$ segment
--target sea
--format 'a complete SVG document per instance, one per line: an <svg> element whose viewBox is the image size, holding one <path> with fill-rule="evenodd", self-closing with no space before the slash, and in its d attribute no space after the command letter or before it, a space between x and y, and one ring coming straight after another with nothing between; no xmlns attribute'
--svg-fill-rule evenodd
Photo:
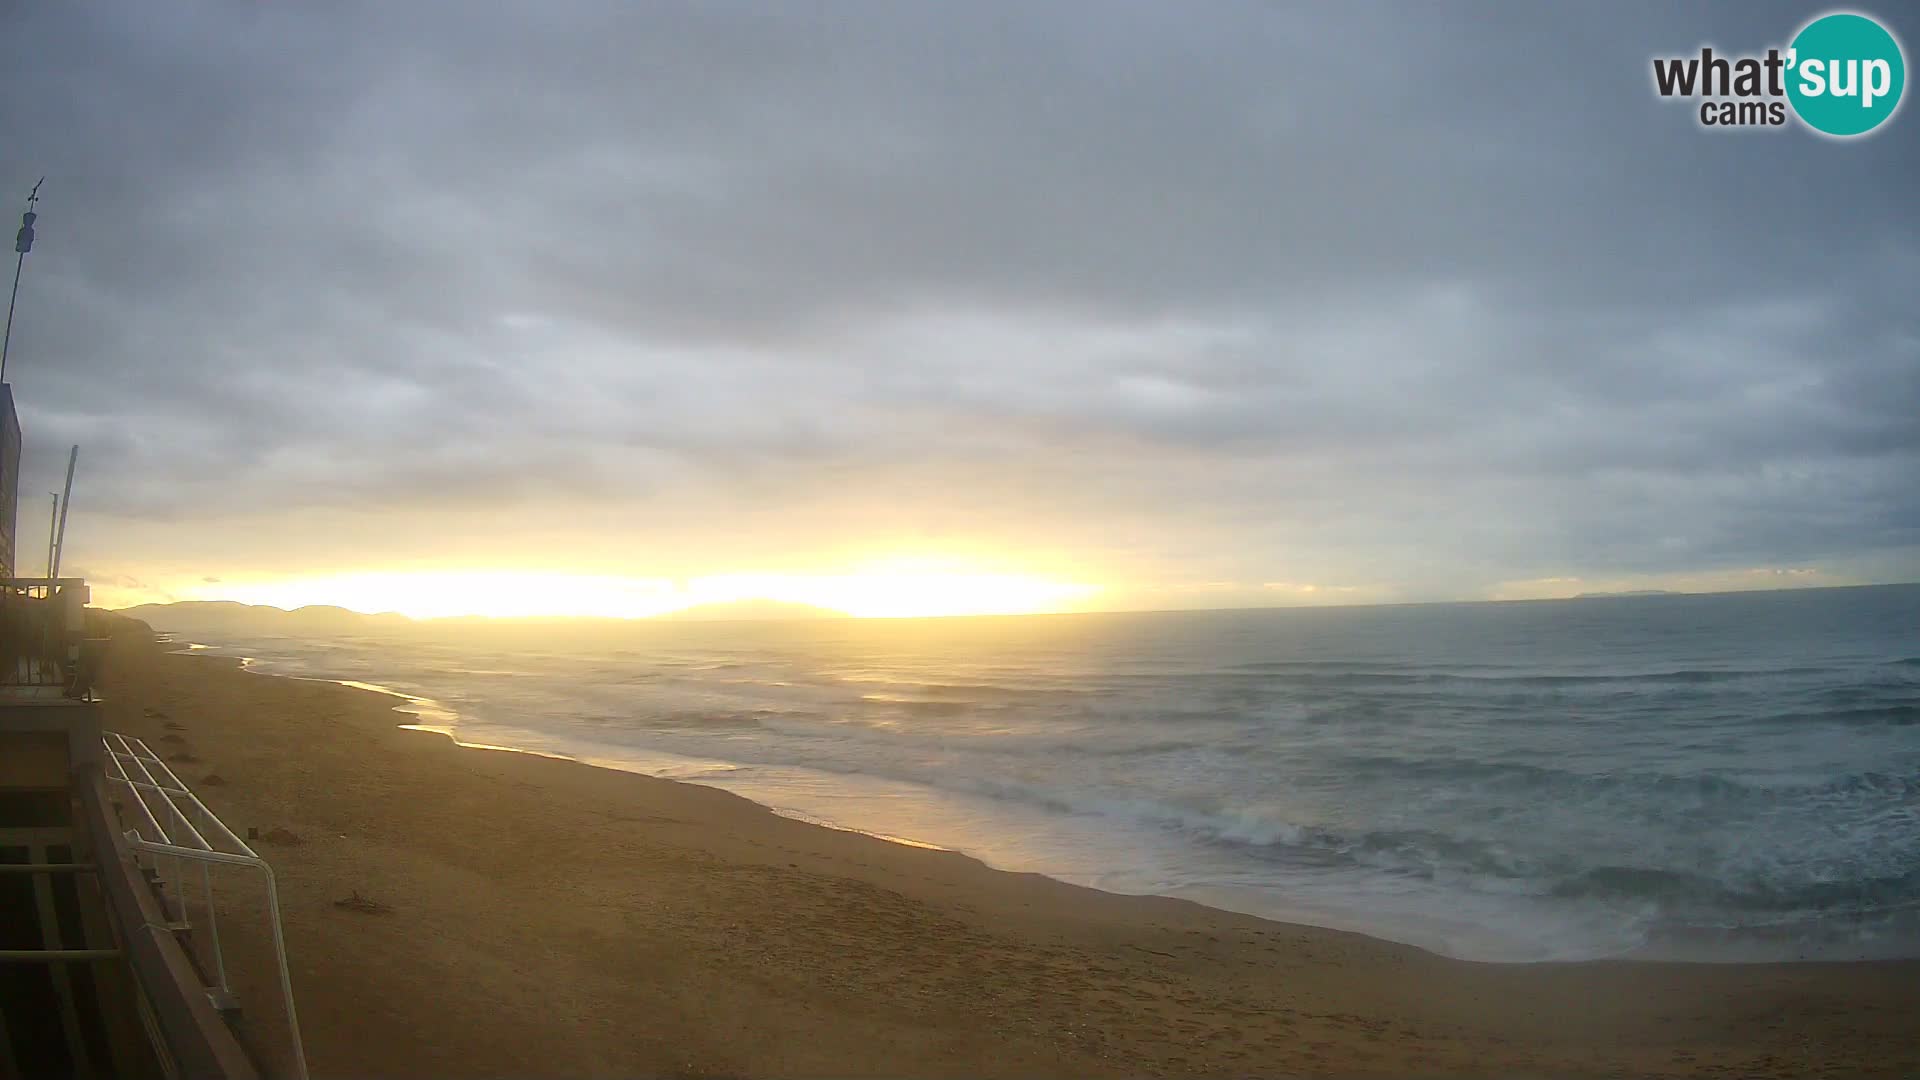
<svg viewBox="0 0 1920 1080"><path fill-rule="evenodd" d="M241 656L259 674L345 681L402 695L395 721L443 730L464 742L547 754L727 789L804 820L967 853L989 864L1122 893L1168 895L1273 918L1348 929L1475 961L1532 962L1621 957L1735 962L1920 957L1920 585L1532 602L981 618L720 623L669 622L441 623L338 639L178 636L204 654Z"/></svg>

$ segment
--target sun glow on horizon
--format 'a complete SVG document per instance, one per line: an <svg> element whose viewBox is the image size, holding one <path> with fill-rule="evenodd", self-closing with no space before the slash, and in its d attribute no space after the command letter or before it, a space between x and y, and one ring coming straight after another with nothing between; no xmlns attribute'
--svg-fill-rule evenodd
<svg viewBox="0 0 1920 1080"><path fill-rule="evenodd" d="M180 599L229 600L291 609L312 605L330 605L368 613L395 612L418 619L458 616L515 617L535 616L644 618L709 604L769 601L827 609L860 618L1038 614L1081 610L1083 603L1100 592L1100 587L1024 574L991 573L899 563L834 574L745 573L707 576L683 580L505 570L377 572L212 584Z"/></svg>

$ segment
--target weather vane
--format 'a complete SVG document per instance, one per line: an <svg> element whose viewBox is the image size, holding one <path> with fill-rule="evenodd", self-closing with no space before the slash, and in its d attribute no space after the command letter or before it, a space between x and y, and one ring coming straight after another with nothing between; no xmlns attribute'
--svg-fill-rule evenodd
<svg viewBox="0 0 1920 1080"><path fill-rule="evenodd" d="M16 237L16 251L22 255L30 252L34 236L33 225L37 218L37 213L34 208L38 200L38 193L46 177L42 177L34 186L28 196L26 210L23 214L21 228Z"/></svg>
<svg viewBox="0 0 1920 1080"><path fill-rule="evenodd" d="M34 224L37 219L37 213L34 208L38 200L38 193L45 180L44 175L33 187L28 197L26 209L22 217L22 224L16 236L16 270L9 307L4 338L0 340L0 383L4 383L7 354L10 350L11 329L25 255L31 251L34 239Z"/></svg>

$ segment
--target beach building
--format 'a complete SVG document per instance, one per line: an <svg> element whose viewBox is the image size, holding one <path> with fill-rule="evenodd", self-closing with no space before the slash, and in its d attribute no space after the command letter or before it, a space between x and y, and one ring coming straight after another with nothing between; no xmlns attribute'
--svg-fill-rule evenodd
<svg viewBox="0 0 1920 1080"><path fill-rule="evenodd" d="M92 684L103 642L88 639L87 584L79 578L22 577L15 529L21 440L10 391L0 384L0 431L4 573L0 573L0 1078L250 1078L263 1073L237 1033L241 1011L229 984L212 897L213 872L249 871L265 877L265 912L279 956L287 1025L294 1041L292 1074L305 1077L270 870L143 741L103 730L101 702Z"/></svg>

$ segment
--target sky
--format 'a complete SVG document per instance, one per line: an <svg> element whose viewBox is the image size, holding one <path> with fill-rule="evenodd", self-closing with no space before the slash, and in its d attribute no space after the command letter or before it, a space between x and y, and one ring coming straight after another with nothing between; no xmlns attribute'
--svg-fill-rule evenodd
<svg viewBox="0 0 1920 1080"><path fill-rule="evenodd" d="M1773 4L799 3L467 3L7 5L0 34L0 197L47 177L7 368L26 434L20 531L32 566L70 443L82 447L63 572L87 575L99 604L219 598L412 612L636 614L750 594L882 615L1517 598L1636 588L1719 589L1920 579L1920 120L1909 106L1872 137L1840 142L1799 129L1713 132L1652 90L1651 57L1780 46L1821 7ZM1890 5L1884 21L1912 43L1920 21Z"/></svg>

